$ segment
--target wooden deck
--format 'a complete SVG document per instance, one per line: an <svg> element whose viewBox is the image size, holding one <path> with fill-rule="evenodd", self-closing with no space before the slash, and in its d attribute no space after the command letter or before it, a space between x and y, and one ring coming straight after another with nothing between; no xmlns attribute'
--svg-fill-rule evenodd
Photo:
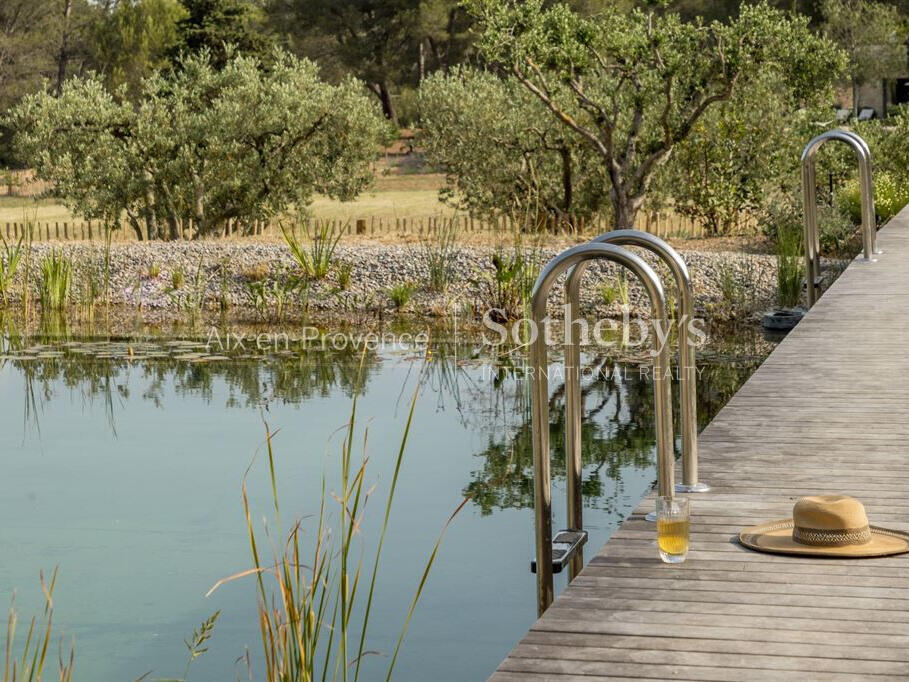
<svg viewBox="0 0 909 682"><path fill-rule="evenodd" d="M874 265L854 262L699 437L701 478L714 487L709 493L692 496L692 546L686 564L662 565L653 546L654 527L641 517L654 506L652 497L645 499L588 566L521 641L490 679L496 682L567 682L633 678L685 680L909 680L909 556L858 560L808 559L757 553L742 548L734 541L740 528L763 520L788 517L798 496L828 492L847 493L863 500L872 524L909 530L909 207L879 232L879 246L885 252Z"/></svg>

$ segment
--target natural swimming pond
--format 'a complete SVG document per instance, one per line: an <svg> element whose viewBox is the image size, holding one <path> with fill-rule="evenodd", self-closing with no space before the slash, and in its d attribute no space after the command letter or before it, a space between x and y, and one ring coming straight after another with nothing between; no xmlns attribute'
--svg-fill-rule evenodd
<svg viewBox="0 0 909 682"><path fill-rule="evenodd" d="M247 491L257 529L274 516L267 461L262 455L266 421L274 432L276 474L284 519L317 513L324 475L329 492L338 487L340 451L354 393L360 394L353 459L368 455L367 484L375 487L361 529L367 563L381 530L385 499L414 390L420 393L394 500L371 620L362 679L382 679L431 549L451 513L468 497L447 532L407 634L395 672L398 681L484 680L535 619L535 580L528 567L533 553L533 496L527 386L512 355L507 362L487 355L479 344L434 342L430 350L391 344L363 354L357 349L233 348L213 356L203 333L198 340L147 338L4 337L0 374L0 459L0 593L7 601L13 589L23 619L40 609L39 571L60 567L54 599L55 635L75 639L77 681L153 679L182 676L188 654L183 640L218 608L222 613L206 653L193 663L189 679L196 682L247 679L246 649L254 672L261 657L254 577L229 582L206 598L205 594L220 579L252 566L240 486L248 469ZM585 378L584 472L585 524L591 535L586 558L590 558L655 480L651 381L636 365L587 352L584 365L596 370ZM703 427L762 361L772 346L750 331L713 334L700 354L699 417ZM561 382L551 382L555 528L564 526ZM280 545L284 535L272 528L271 542Z"/></svg>

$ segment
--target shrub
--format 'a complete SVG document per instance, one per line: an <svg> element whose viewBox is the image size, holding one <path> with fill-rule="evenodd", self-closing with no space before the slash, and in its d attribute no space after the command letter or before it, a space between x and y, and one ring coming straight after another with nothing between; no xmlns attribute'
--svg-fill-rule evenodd
<svg viewBox="0 0 909 682"><path fill-rule="evenodd" d="M850 257L861 249L861 235L855 224L837 207L820 205L818 209L818 232L821 253L826 256L835 257ZM772 203L766 210L763 219L762 230L765 236L778 245L781 234L788 240L790 233L803 234L804 222L802 207L790 201Z"/></svg>
<svg viewBox="0 0 909 682"><path fill-rule="evenodd" d="M879 172L874 175L874 196L875 206L878 223L886 222L898 213L909 201L909 184L899 180L888 172ZM846 184L844 188L837 194L837 204L842 212L851 219L853 223L857 225L861 223L861 199L858 179L854 179Z"/></svg>

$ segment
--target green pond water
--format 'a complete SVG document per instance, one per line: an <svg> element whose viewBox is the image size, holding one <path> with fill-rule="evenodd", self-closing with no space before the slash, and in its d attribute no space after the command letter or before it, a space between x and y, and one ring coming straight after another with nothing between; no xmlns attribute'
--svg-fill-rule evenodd
<svg viewBox="0 0 909 682"><path fill-rule="evenodd" d="M422 348L388 344L366 353L359 384L360 350L230 349L226 359L208 359L213 351L183 340L5 336L0 358L0 597L7 603L14 590L22 619L38 612L41 602L38 572L60 567L55 594L54 635L76 643L75 681L89 682L179 677L186 663L185 637L216 609L223 611L207 652L192 665L189 679L198 682L248 679L242 658L248 649L254 673L261 658L254 578L233 581L206 598L205 593L220 579L252 566L240 491L245 471L254 524L273 517L271 488L262 449L265 419L273 430L279 493L284 520L317 513L323 474L329 491L338 489L341 442L354 392L360 393L355 458L359 460L366 429L367 483L376 488L366 510L361 537L367 561L379 535L385 498L412 395L419 390L416 413L399 481L374 603L367 648L381 653L365 658L362 680L382 679L428 555L447 519L466 496L470 499L449 528L410 627L394 679L411 681L484 680L535 619L535 582L528 565L533 553L532 477L528 390L515 355L507 362L488 356L480 344L434 342L428 361ZM590 533L589 559L655 481L651 385L645 372L604 355L584 353L584 365L597 371L585 377L584 465L585 525ZM704 426L762 361L772 346L748 331L729 334L713 332L702 353L698 417ZM564 527L564 467L562 457L561 381L551 381L555 528Z"/></svg>

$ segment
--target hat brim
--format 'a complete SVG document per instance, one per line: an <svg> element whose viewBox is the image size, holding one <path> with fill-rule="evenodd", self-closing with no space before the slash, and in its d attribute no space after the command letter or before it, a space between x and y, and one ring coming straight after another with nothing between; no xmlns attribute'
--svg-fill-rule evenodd
<svg viewBox="0 0 909 682"><path fill-rule="evenodd" d="M739 535L739 541L743 546L755 550L769 553L823 557L858 558L880 557L909 552L909 533L871 526L872 539L863 545L831 546L816 546L800 544L792 539L793 519L784 519L753 526L742 530Z"/></svg>

